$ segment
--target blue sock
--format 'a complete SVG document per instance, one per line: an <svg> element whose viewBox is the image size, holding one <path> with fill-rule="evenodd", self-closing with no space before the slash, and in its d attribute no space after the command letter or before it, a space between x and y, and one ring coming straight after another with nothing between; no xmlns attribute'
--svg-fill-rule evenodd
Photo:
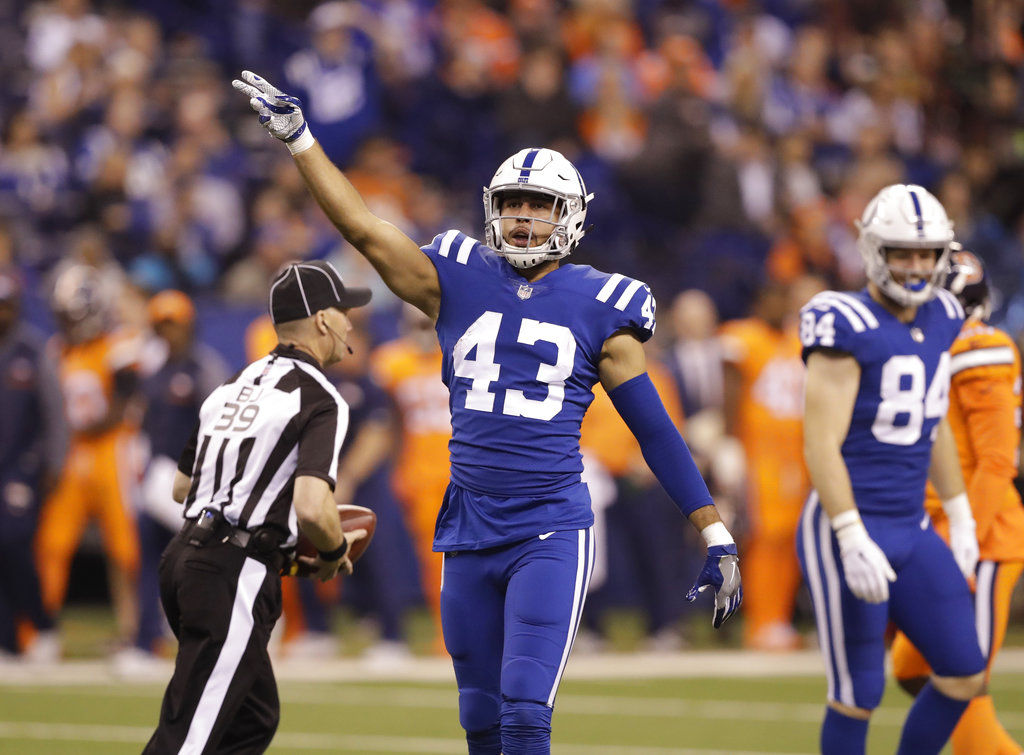
<svg viewBox="0 0 1024 755"><path fill-rule="evenodd" d="M868 720L849 717L828 706L821 731L820 746L822 755L864 755L866 748L866 744L868 729Z"/></svg>
<svg viewBox="0 0 1024 755"><path fill-rule="evenodd" d="M967 706L969 701L954 699L941 694L930 681L923 687L911 707L904 724L897 755L927 755L938 754L948 740Z"/></svg>
<svg viewBox="0 0 1024 755"><path fill-rule="evenodd" d="M549 755L550 751L551 719L552 709L541 703L526 701L506 701L502 703L501 722L501 742L503 755Z"/></svg>
<svg viewBox="0 0 1024 755"><path fill-rule="evenodd" d="M466 736L469 755L500 755L501 751L501 737L500 726L496 724L492 727L481 731L473 732L467 732Z"/></svg>

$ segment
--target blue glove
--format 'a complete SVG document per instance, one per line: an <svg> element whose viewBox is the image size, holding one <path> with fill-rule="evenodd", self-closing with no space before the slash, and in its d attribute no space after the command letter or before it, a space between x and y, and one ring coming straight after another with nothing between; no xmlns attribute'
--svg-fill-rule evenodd
<svg viewBox="0 0 1024 755"><path fill-rule="evenodd" d="M695 582L686 595L688 601L693 602L699 593L710 587L715 590L715 609L713 619L713 628L719 628L738 608L742 601L742 588L736 544L709 546L706 560Z"/></svg>
<svg viewBox="0 0 1024 755"><path fill-rule="evenodd" d="M264 79L250 71L243 71L241 75L242 80L232 80L232 86L250 98L250 105L259 117L259 121L272 136L286 143L292 153L296 154L312 146L314 140L307 127L298 98L285 94Z"/></svg>

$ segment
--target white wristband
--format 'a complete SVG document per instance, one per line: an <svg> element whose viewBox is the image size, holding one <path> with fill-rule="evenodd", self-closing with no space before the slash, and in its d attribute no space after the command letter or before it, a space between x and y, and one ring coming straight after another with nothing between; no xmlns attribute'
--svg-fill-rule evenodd
<svg viewBox="0 0 1024 755"><path fill-rule="evenodd" d="M831 519L831 526L833 530L837 532L853 524L862 524L862 520L857 509L851 509L842 512Z"/></svg>
<svg viewBox="0 0 1024 755"><path fill-rule="evenodd" d="M718 521L711 524L702 529L700 533L705 540L708 547L714 546L734 544L734 540L723 522Z"/></svg>
<svg viewBox="0 0 1024 755"><path fill-rule="evenodd" d="M299 137L290 142L286 142L286 145L292 155L296 155L309 149L314 145L315 140L307 124L307 127Z"/></svg>
<svg viewBox="0 0 1024 755"><path fill-rule="evenodd" d="M970 506L969 500L966 493L962 493L942 502L943 509L948 519L951 524L965 524L969 521L973 523L973 517Z"/></svg>

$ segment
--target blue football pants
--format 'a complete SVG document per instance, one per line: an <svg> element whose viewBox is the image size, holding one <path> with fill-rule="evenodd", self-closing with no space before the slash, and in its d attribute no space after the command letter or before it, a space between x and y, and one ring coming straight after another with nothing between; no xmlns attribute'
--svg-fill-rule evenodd
<svg viewBox="0 0 1024 755"><path fill-rule="evenodd" d="M925 520L917 518L903 519L863 516L866 529L886 555L898 578L890 586L889 602L874 605L856 598L846 585L838 545L816 495L813 491L801 517L797 538L797 548L803 574L811 593L828 682L828 700L869 710L878 706L884 690L885 631L890 620L907 635L939 676L965 677L984 671L986 661L979 647L970 590L948 547Z"/></svg>
<svg viewBox="0 0 1024 755"><path fill-rule="evenodd" d="M441 598L441 618L446 647L453 660L459 691L460 723L466 731L471 753L493 751L497 728L501 728L501 751L508 755L547 753L550 747L550 716L558 686L579 624L594 560L592 529L549 533L507 546L445 554ZM474 742L489 741L491 745L474 747Z"/></svg>

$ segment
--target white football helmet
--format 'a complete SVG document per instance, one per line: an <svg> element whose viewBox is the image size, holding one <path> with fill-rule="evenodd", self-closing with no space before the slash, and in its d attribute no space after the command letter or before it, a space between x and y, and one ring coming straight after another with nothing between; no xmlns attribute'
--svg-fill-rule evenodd
<svg viewBox="0 0 1024 755"><path fill-rule="evenodd" d="M953 226L940 202L924 188L917 185L895 184L884 188L869 202L860 220L856 222L859 233L857 245L865 263L867 277L891 300L902 306L919 306L934 297L936 289L941 286L948 269L950 246L954 239ZM931 278L917 284L903 285L894 278L889 266L886 253L886 248L936 249L936 263Z"/></svg>
<svg viewBox="0 0 1024 755"><path fill-rule="evenodd" d="M530 148L519 151L501 164L483 193L485 216L485 237L487 245L502 255L516 268L527 269L548 260L556 260L566 256L573 251L586 232L584 225L588 203L593 199L593 194L588 194L582 178L577 169L559 152L545 148ZM502 195L512 193L535 192L553 198L552 214L549 220L525 217L530 223L530 235L525 248L508 244L503 237L501 229L502 216L500 208ZM552 226L552 230L545 242L534 244L534 226L537 222ZM517 218L521 217L508 215L504 218Z"/></svg>

